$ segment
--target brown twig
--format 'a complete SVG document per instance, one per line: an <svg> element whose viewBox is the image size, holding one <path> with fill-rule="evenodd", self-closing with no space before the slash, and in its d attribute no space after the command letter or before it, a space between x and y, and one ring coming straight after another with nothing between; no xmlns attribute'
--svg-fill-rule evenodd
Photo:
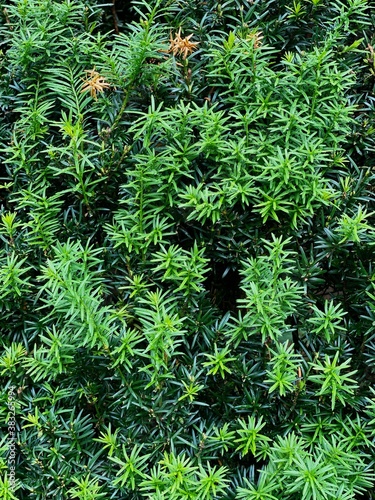
<svg viewBox="0 0 375 500"><path fill-rule="evenodd" d="M113 17L114 27L116 34L119 34L118 19L116 8L115 6L116 0L112 0L112 13Z"/></svg>
<svg viewBox="0 0 375 500"><path fill-rule="evenodd" d="M4 13L5 20L7 24L11 25L11 23L10 19L8 15L8 11L7 8L4 8L3 11L3 15ZM13 30L13 26L10 26L10 30Z"/></svg>

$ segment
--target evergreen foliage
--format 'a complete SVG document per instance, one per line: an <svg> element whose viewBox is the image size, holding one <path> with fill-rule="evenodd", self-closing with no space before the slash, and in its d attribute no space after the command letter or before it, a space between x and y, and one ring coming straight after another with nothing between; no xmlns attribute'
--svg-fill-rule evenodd
<svg viewBox="0 0 375 500"><path fill-rule="evenodd" d="M366 0L226 0L146 0L105 4L91 0L10 0L0 13L0 241L0 383L0 497L4 499L243 500L327 500L374 499L375 486L375 332L374 85L375 67L373 6ZM16 488L12 489L9 475L8 392L13 385L16 389Z"/></svg>

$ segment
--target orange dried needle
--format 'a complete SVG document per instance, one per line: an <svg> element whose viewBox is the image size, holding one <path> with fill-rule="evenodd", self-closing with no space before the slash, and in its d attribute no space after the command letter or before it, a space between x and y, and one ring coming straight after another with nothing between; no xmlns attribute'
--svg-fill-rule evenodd
<svg viewBox="0 0 375 500"><path fill-rule="evenodd" d="M194 34L191 34L183 39L181 36L181 27L179 30L173 37L171 32L170 37L170 47L168 51L169 52L173 53L174 56L178 55L182 55L183 59L186 59L188 55L195 51L199 42L191 42L190 40Z"/></svg>
<svg viewBox="0 0 375 500"><path fill-rule="evenodd" d="M87 79L82 79L84 83L82 86L81 92L90 91L90 95L97 101L97 92L103 92L105 88L110 88L110 84L106 82L104 77L103 77L94 69L92 70L86 70L87 75Z"/></svg>

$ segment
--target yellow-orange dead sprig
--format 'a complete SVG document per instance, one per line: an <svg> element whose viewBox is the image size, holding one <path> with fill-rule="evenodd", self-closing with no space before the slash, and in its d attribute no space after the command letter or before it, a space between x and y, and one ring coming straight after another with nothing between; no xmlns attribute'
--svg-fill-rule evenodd
<svg viewBox="0 0 375 500"><path fill-rule="evenodd" d="M97 101L97 93L102 92L106 89L112 87L109 83L105 81L105 78L100 75L95 69L91 70L86 70L87 75L87 79L82 79L84 83L82 86L81 92L90 91L90 95Z"/></svg>
<svg viewBox="0 0 375 500"><path fill-rule="evenodd" d="M252 33L251 33L246 37L248 41L253 41L255 50L256 49L259 48L262 44L262 42L263 36L261 32L254 32Z"/></svg>
<svg viewBox="0 0 375 500"><path fill-rule="evenodd" d="M191 42L190 40L194 34L191 34L183 39L181 36L181 27L178 31L173 37L171 32L170 37L170 47L168 51L169 53L173 53L173 56L182 55L183 59L186 59L188 55L195 51L199 42Z"/></svg>

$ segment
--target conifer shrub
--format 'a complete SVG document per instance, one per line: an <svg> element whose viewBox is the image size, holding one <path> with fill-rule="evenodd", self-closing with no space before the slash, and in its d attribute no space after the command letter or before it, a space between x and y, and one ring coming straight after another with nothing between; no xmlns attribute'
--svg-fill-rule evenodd
<svg viewBox="0 0 375 500"><path fill-rule="evenodd" d="M4 499L229 500L342 500L374 498L375 376L374 84L375 68L373 8L367 0L275 0L228 1L162 0L103 3L94 1L12 0L2 8L0 23L0 159L1 163L0 282L1 333L0 342L0 497ZM15 438L10 434L10 393L14 390ZM11 476L10 448L16 452Z"/></svg>

